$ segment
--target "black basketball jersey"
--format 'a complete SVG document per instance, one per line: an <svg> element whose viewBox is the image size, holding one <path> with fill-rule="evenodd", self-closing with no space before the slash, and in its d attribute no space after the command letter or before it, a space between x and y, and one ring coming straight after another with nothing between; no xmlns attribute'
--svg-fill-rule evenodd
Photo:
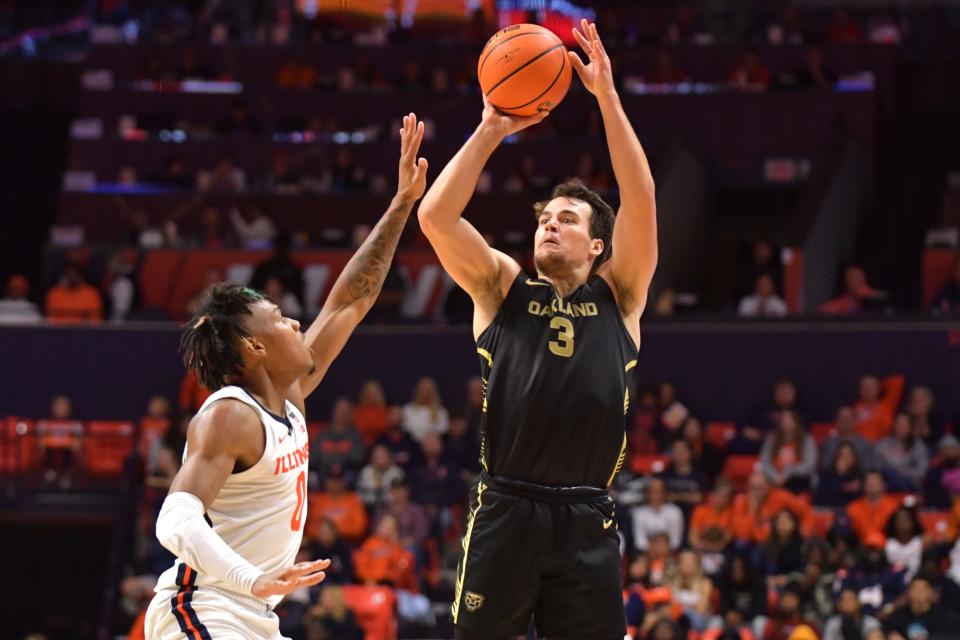
<svg viewBox="0 0 960 640"><path fill-rule="evenodd" d="M485 395L482 424L482 465L491 474L551 486L609 486L623 462L626 444L624 417L629 403L628 386L638 351L624 323L613 293L603 278L595 275L565 298L561 300L550 283L519 272L491 325L477 339Z"/></svg>

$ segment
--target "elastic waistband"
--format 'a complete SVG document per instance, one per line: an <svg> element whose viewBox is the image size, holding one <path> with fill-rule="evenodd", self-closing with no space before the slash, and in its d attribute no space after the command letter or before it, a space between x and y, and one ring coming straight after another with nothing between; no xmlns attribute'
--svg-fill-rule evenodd
<svg viewBox="0 0 960 640"><path fill-rule="evenodd" d="M501 476L492 476L483 470L480 475L480 482L497 491L517 497L529 499L536 501L560 504L588 503L601 502L610 499L607 489L589 486L557 486L543 485Z"/></svg>

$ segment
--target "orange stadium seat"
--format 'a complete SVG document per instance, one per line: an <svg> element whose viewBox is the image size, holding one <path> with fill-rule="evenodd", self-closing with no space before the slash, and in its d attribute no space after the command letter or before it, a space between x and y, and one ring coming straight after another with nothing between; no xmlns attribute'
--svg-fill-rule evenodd
<svg viewBox="0 0 960 640"><path fill-rule="evenodd" d="M655 455L633 455L630 459L630 470L637 474L644 475L652 473L658 473L666 469L669 462L669 458L665 456Z"/></svg>
<svg viewBox="0 0 960 640"><path fill-rule="evenodd" d="M736 433L736 425L731 422L707 422L705 430L705 439L713 445L721 449L725 448L728 441L735 437Z"/></svg>
<svg viewBox="0 0 960 640"><path fill-rule="evenodd" d="M125 460L132 454L134 427L132 423L121 421L90 421L87 426L87 432L83 442L83 458L87 470L94 475L112 476L116 477L122 475Z"/></svg>
<svg viewBox="0 0 960 640"><path fill-rule="evenodd" d="M37 437L33 429L33 422L11 416L0 420L1 429L0 434L0 473L29 473L37 468L40 456Z"/></svg>
<svg viewBox="0 0 960 640"><path fill-rule="evenodd" d="M835 427L834 423L814 422L810 426L810 430L811 434L818 445L823 443L831 434L834 431Z"/></svg>
<svg viewBox="0 0 960 640"><path fill-rule="evenodd" d="M365 640L395 640L397 635L397 626L395 612L395 595L392 589L385 587L374 587L354 585L346 585L342 588L346 603L354 613L365 634Z"/></svg>
<svg viewBox="0 0 960 640"><path fill-rule="evenodd" d="M936 542L942 542L946 541L946 535L948 526L949 512L932 511L920 511L918 515L925 532L929 536Z"/></svg>
<svg viewBox="0 0 960 640"><path fill-rule="evenodd" d="M745 486L750 475L759 463L759 457L750 455L731 455L725 461L722 473L728 477L737 489L743 489Z"/></svg>

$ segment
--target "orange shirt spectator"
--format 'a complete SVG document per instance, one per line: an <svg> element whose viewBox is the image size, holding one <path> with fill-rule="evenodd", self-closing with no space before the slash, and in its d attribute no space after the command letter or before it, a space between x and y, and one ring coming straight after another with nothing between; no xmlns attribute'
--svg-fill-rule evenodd
<svg viewBox="0 0 960 640"><path fill-rule="evenodd" d="M769 534L773 518L780 510L788 510L796 516L800 523L804 535L808 535L813 531L814 523L813 510L807 501L785 490L771 487L762 472L757 471L751 475L746 493L737 497L733 505L733 528L735 537L740 541L760 543L765 541Z"/></svg>
<svg viewBox="0 0 960 640"><path fill-rule="evenodd" d="M850 503L847 508L847 513L851 521L852 528L861 541L865 541L871 537L886 541L885 529L888 518L900 507L900 501L893 497L886 495L886 485L881 473L874 471L867 474L864 481L864 496Z"/></svg>
<svg viewBox="0 0 960 640"><path fill-rule="evenodd" d="M326 492L311 495L309 501L308 520L305 533L308 538L315 539L322 519L330 519L335 525L340 536L352 542L356 542L363 538L366 532L368 520L364 506L357 493L345 491L342 468L334 466L329 469L325 484Z"/></svg>
<svg viewBox="0 0 960 640"><path fill-rule="evenodd" d="M691 545L696 549L714 552L721 552L731 540L734 523L734 515L732 502L733 492L732 485L727 478L721 477L717 482L709 501L699 505L694 509L689 526L689 536Z"/></svg>
<svg viewBox="0 0 960 640"><path fill-rule="evenodd" d="M86 322L100 322L103 318L103 304L98 290L85 282L84 277L78 266L70 264L66 267L60 281L47 292L45 305L46 317L53 322L65 323Z"/></svg>
<svg viewBox="0 0 960 640"><path fill-rule="evenodd" d="M772 74L768 67L761 60L758 52L754 50L748 50L742 57L740 61L731 74L731 81L734 86L742 90L753 91L762 91L768 89L772 83Z"/></svg>
<svg viewBox="0 0 960 640"><path fill-rule="evenodd" d="M199 380L193 372L188 370L181 382L179 396L179 408L184 413L196 413L211 394L210 391L200 384Z"/></svg>
<svg viewBox="0 0 960 640"><path fill-rule="evenodd" d="M887 378L881 382L874 376L864 376L860 382L860 398L853 406L858 431L860 435L869 440L876 442L890 433L894 417L902 396L905 384L904 376L895 375Z"/></svg>
<svg viewBox="0 0 960 640"><path fill-rule="evenodd" d="M946 533L948 541L955 542L960 536L960 495L954 499L953 507L947 522L947 529Z"/></svg>
<svg viewBox="0 0 960 640"><path fill-rule="evenodd" d="M365 541L354 557L356 575L362 582L379 584L388 583L399 588L417 591L414 570L414 558L412 553L404 549L399 543L396 520L390 515L383 517L378 524L376 534Z"/></svg>
<svg viewBox="0 0 960 640"><path fill-rule="evenodd" d="M390 424L390 410L386 403L384 391L380 383L375 380L370 380L365 383L361 389L357 403L354 407L352 416L354 425L360 433L364 441L366 447L370 447L379 437L385 433Z"/></svg>

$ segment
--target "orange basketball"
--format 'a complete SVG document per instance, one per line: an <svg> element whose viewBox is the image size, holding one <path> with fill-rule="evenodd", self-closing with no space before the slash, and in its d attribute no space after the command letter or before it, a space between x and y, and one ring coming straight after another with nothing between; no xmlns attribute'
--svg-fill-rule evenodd
<svg viewBox="0 0 960 640"><path fill-rule="evenodd" d="M572 71L567 55L567 49L554 33L543 27L531 24L517 24L503 29L490 38L482 51L478 64L478 77L482 91L497 109L506 114L518 116L528 116L555 108L565 96L570 86Z"/></svg>

